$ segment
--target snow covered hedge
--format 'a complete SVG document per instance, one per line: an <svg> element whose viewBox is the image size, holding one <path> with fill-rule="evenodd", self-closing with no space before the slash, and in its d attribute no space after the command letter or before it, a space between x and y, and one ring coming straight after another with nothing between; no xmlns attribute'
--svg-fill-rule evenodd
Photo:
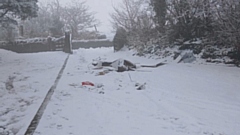
<svg viewBox="0 0 240 135"><path fill-rule="evenodd" d="M155 44L150 44L145 47L140 51L139 50L134 54L141 56L156 57L164 59L168 58L169 59L175 60L180 56L182 57L177 61L186 63L192 62L201 59L205 61L205 62L218 63L232 64L239 65L240 57L240 53L236 50L234 46L231 46L213 45L202 42L200 39L195 39L197 40L188 41L181 43L177 43L170 45L167 46Z"/></svg>

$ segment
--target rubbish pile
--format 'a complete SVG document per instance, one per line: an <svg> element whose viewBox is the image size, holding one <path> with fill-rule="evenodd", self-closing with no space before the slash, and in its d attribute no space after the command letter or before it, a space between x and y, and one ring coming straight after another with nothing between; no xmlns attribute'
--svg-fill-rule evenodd
<svg viewBox="0 0 240 135"><path fill-rule="evenodd" d="M138 66L127 60L123 59L118 59L112 62L107 62L99 60L97 61L95 61L91 64L96 67L93 68L96 69L103 69L103 67L112 67L107 69L109 70L107 71L105 71L101 73L99 73L99 75L103 75L107 73L106 72L108 73L108 71L115 71L119 72L130 71L134 71L138 68L140 67L144 67L155 68L166 64L164 63L159 63L155 65L140 65Z"/></svg>

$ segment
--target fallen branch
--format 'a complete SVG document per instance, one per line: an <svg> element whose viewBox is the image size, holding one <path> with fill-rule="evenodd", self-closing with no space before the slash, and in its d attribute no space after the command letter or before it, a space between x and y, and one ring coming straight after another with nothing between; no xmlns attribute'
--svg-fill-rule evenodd
<svg viewBox="0 0 240 135"><path fill-rule="evenodd" d="M141 67L145 67L154 68L167 64L165 63L161 63L163 62L159 63L155 65L141 65Z"/></svg>

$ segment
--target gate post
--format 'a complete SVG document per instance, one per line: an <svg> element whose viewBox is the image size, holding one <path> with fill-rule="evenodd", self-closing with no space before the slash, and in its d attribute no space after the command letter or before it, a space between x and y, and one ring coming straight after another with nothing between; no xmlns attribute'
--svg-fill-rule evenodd
<svg viewBox="0 0 240 135"><path fill-rule="evenodd" d="M72 54L73 53L72 48L71 34L70 32L65 32L65 39L63 51L66 53L68 53Z"/></svg>
<svg viewBox="0 0 240 135"><path fill-rule="evenodd" d="M56 47L52 40L52 37L49 36L47 39L48 49L48 51L56 51Z"/></svg>

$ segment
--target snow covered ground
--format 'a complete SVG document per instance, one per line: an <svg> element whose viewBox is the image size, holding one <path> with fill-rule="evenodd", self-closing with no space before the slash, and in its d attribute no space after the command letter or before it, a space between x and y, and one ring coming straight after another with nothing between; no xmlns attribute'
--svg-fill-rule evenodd
<svg viewBox="0 0 240 135"><path fill-rule="evenodd" d="M133 56L131 52L125 51L114 53L112 48L99 48L97 49L81 49L74 51L74 54L70 55L66 68L36 130L35 135L188 135L240 135L240 69L235 67L228 67L224 65L184 64L177 64L173 62L157 68L140 68L136 71L132 71L119 73L112 71L103 75L97 75L104 69L94 70L91 64L93 60L100 59L106 61L111 61L121 58L126 59L134 63L147 64L156 64L164 60L159 60L149 59ZM48 90L53 84L56 77L67 55L61 52L53 52L30 54L17 54L6 51L0 50L0 127L0 135L1 135L1 127L7 128L4 131L11 131L18 135L23 135L26 129L41 103ZM14 78L13 83L14 88L7 91L5 85L9 80L9 76ZM145 84L145 89L141 90L136 90L135 83ZM83 81L90 81L97 86L82 86Z"/></svg>
<svg viewBox="0 0 240 135"><path fill-rule="evenodd" d="M53 84L60 69L67 55L62 52L52 52L29 54L19 54L8 51L2 50L0 48L0 135L7 135L9 131L13 134L23 135L23 134L37 111L40 105L48 91Z"/></svg>

